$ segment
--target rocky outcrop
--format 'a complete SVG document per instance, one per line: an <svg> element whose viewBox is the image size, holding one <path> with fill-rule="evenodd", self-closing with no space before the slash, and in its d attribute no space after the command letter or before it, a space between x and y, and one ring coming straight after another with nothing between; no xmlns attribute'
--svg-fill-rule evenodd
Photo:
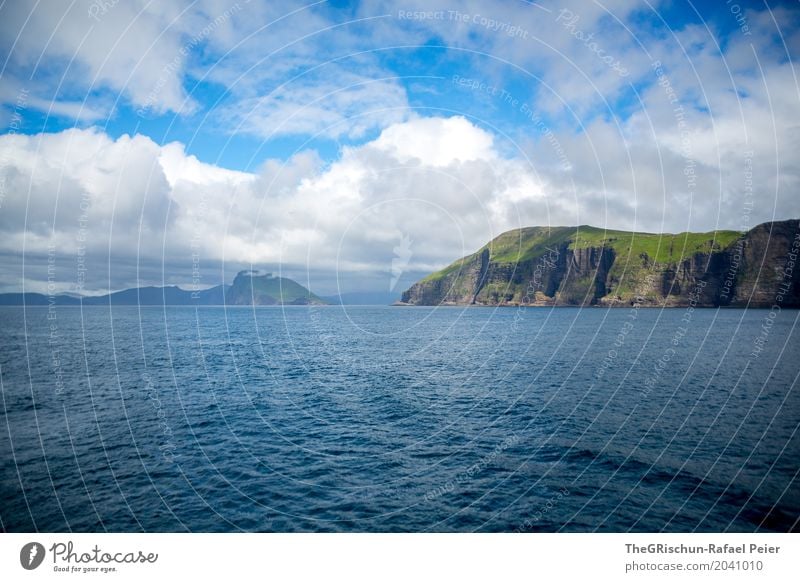
<svg viewBox="0 0 800 582"><path fill-rule="evenodd" d="M225 295L225 304L230 305L323 305L328 303L291 279L279 277L274 277L270 274L261 275L256 271L241 271L237 275L233 283Z"/></svg>
<svg viewBox="0 0 800 582"><path fill-rule="evenodd" d="M604 230L588 227L529 228L505 233L477 252L418 282L402 294L402 303L413 305L576 305L626 306L635 303L646 306L729 306L770 307L775 305L800 307L800 265L796 264L800 250L800 220L788 220L762 224L745 233L722 231L701 234L661 235Z"/></svg>
<svg viewBox="0 0 800 582"><path fill-rule="evenodd" d="M738 305L752 304L764 306L773 304L779 291L784 291L783 305L798 306L798 297L800 293L800 267L797 263L797 255L800 244L800 221L793 220L761 224L749 231L737 247L729 250L731 269L738 264L736 281L731 293L731 304Z"/></svg>

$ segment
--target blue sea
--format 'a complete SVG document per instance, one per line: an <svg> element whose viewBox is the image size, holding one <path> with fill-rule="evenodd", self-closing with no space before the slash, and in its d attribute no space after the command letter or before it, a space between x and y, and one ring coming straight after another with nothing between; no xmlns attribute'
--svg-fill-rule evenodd
<svg viewBox="0 0 800 582"><path fill-rule="evenodd" d="M692 309L300 307L66 307L0 308L0 377L2 381L0 525L4 531L90 532L189 531L372 532L797 531L800 512L800 424L798 311Z"/></svg>

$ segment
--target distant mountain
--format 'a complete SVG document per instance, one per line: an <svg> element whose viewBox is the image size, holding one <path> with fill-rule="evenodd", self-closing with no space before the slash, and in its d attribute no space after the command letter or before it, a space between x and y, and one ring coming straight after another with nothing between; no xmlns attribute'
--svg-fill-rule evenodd
<svg viewBox="0 0 800 582"><path fill-rule="evenodd" d="M38 293L10 293L0 294L0 305L26 306L67 305L86 305L140 305L144 306L177 305L325 305L329 302L317 296L301 285L288 278L274 277L270 274L260 275L255 271L241 271L236 277L232 285L220 285L200 291L188 291L176 286L155 287L151 286L127 289L100 296L77 296L73 294L61 294L50 296Z"/></svg>
<svg viewBox="0 0 800 582"><path fill-rule="evenodd" d="M409 305L590 305L613 306L638 304L644 306L747 306L751 307L800 306L800 264L796 264L800 247L800 220L788 220L762 224L745 233L733 231L719 231L704 233L657 234L607 230L588 226L572 227L531 227L505 232L477 251L422 279L402 294L402 302Z"/></svg>
<svg viewBox="0 0 800 582"><path fill-rule="evenodd" d="M101 296L77 296L73 294L61 294L50 296L38 293L10 293L0 294L0 305L32 306L43 305L80 305L82 300L83 305L140 305L144 306L161 305L224 305L225 292L230 287L226 285L220 285L208 289L197 291L188 291L175 286L156 287L152 286L128 289Z"/></svg>
<svg viewBox="0 0 800 582"><path fill-rule="evenodd" d="M52 301L50 296L38 293L4 293L0 295L0 306L20 306L24 305L31 306L37 306L53 304L58 305L80 305L80 299L73 296L64 294L52 296Z"/></svg>
<svg viewBox="0 0 800 582"><path fill-rule="evenodd" d="M237 275L233 283L226 293L225 302L229 305L326 305L328 302L317 296L301 285L290 279L281 277L275 277L271 274L259 275L257 271L241 271Z"/></svg>
<svg viewBox="0 0 800 582"><path fill-rule="evenodd" d="M329 303L289 278L274 277L270 274L259 275L257 271L241 271L236 277L232 285L220 285L200 291L188 291L176 286L155 287L151 286L127 289L100 296L79 296L67 293L51 296L38 293L10 293L0 294L0 305L31 306L51 305L111 305L135 305L148 306L171 305L325 305Z"/></svg>
<svg viewBox="0 0 800 582"><path fill-rule="evenodd" d="M129 289L97 297L87 297L83 299L84 305L206 305L219 305L223 304L226 286L220 285L208 289L194 292L182 289L176 286L156 287L152 286Z"/></svg>
<svg viewBox="0 0 800 582"><path fill-rule="evenodd" d="M376 292L353 292L343 293L339 295L324 296L321 298L332 304L341 305L389 305L397 301L400 297L399 292L384 292L378 291Z"/></svg>

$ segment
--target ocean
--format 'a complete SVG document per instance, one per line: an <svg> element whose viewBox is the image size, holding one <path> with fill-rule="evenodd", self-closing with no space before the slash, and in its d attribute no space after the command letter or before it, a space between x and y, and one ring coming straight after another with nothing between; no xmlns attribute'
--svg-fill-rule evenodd
<svg viewBox="0 0 800 582"><path fill-rule="evenodd" d="M0 378L2 382L0 525L4 531L89 532L189 531L382 532L797 531L800 512L800 426L798 310L425 307L49 307L0 308Z"/></svg>

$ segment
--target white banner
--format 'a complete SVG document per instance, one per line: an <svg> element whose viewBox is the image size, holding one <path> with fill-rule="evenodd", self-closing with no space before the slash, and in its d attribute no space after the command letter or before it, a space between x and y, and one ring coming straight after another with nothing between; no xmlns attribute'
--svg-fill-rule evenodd
<svg viewBox="0 0 800 582"><path fill-rule="evenodd" d="M248 579L287 580L407 581L412 580L663 580L695 578L705 580L798 580L800 537L790 534L6 534L0 537L0 571L3 580L162 580L170 578L231 581Z"/></svg>

